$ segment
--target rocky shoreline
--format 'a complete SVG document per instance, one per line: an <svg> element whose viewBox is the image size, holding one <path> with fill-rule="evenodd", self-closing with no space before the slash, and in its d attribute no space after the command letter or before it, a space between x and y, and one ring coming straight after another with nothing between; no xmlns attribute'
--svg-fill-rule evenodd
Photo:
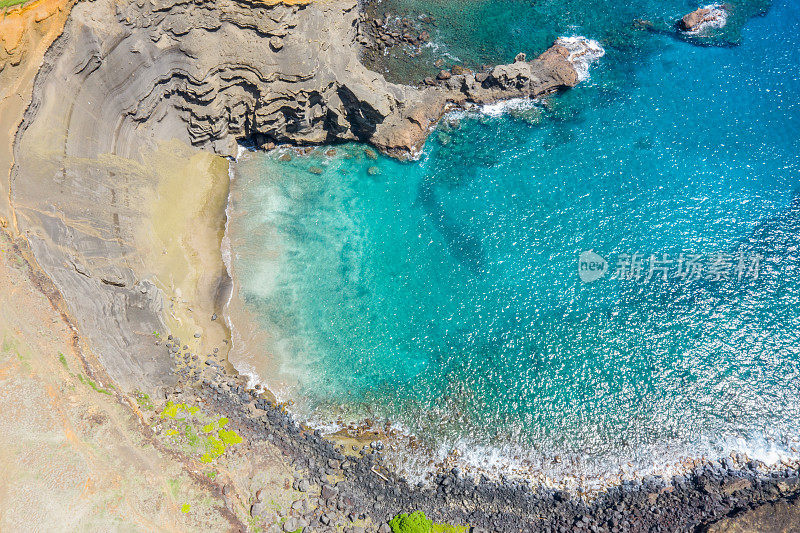
<svg viewBox="0 0 800 533"><path fill-rule="evenodd" d="M795 503L800 493L800 470L798 464L784 464L777 468L769 468L761 462L738 456L703 463L692 470L671 479L649 476L640 481L629 481L587 500L563 491L532 485L522 480L506 478L496 481L483 477L476 479L464 474L457 468L440 472L431 485L412 485L385 466L380 440L350 450L325 438L317 431L302 427L285 408L244 385L240 377L217 374L210 378L195 382L191 388L179 388L166 396L177 402L199 401L228 417L242 434L255 441L266 441L278 447L290 460L295 470L294 488L311 495L312 502L289 513L290 527L308 527L307 531L333 531L338 525L353 533L364 531L389 533L387 521L399 512L422 510L437 522L469 525L473 532L605 531L614 532L654 531L725 531L727 522L748 523L759 531L775 531L797 519L800 509ZM785 505L786 523L773 522L772 514L757 511L763 506ZM257 515L261 509L256 498L250 511Z"/></svg>

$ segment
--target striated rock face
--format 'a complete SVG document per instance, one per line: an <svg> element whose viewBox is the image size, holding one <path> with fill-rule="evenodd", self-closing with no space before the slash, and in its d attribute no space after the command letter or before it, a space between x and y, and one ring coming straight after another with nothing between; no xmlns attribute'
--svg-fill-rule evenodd
<svg viewBox="0 0 800 533"><path fill-rule="evenodd" d="M8 201L9 193L7 186L13 162L13 149L15 133L23 117L24 111L33 89L33 82L42 60L48 48L61 33L71 7L75 0L40 0L11 8L0 8L0 177L0 225L4 225L13 218Z"/></svg>
<svg viewBox="0 0 800 533"><path fill-rule="evenodd" d="M710 5L696 10L683 16L680 23L681 29L688 32L699 32L707 28L720 28L724 27L727 21L727 8L723 5Z"/></svg>
<svg viewBox="0 0 800 533"><path fill-rule="evenodd" d="M536 60L498 67L479 84L470 74L450 76L446 84L424 90L389 83L360 64L356 45L357 1L341 0L303 5L266 5L245 0L200 1L152 0L116 4L102 0L76 8L62 55L48 81L80 100L92 103L93 113L115 123L107 138L92 131L99 144L115 141L115 153L133 143L126 138L132 130L170 130L196 145L209 147L222 154L233 155L234 139L257 138L264 142L302 144L349 140L367 141L398 157L407 157L417 149L448 103L481 102L516 96L536 96L576 84L579 79L567 49L558 44ZM71 116L70 129L84 128L87 117Z"/></svg>
<svg viewBox="0 0 800 533"><path fill-rule="evenodd" d="M598 54L589 40L562 40L531 62L523 59L477 74L464 70L423 88L392 84L360 63L357 40L358 9L357 0L270 4L251 0L96 0L76 4L60 38L49 50L37 78L31 103L17 136L10 196L20 231L27 235L37 259L69 301L84 332L99 346L104 365L121 385L157 386L169 374L170 356L154 356L152 331L164 331L162 293L150 282L143 266L141 226L148 197L157 179L146 156L170 139L225 155L235 155L236 141L246 139L260 143L314 144L353 140L368 142L396 157L409 158L419 151L428 133L449 106L489 102L509 97L538 96L577 84L584 76L587 62Z"/></svg>

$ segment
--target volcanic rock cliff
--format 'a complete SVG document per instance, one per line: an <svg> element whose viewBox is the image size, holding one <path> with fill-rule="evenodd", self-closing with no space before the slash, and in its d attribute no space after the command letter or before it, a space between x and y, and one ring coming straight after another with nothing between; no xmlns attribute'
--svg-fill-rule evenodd
<svg viewBox="0 0 800 533"><path fill-rule="evenodd" d="M76 138L91 136L111 151L128 151L130 130L147 128L156 135L180 135L196 145L210 145L219 153L232 154L235 139L259 136L274 142L302 144L354 139L369 142L402 158L420 147L430 126L439 119L447 103L483 102L516 96L537 96L579 82L567 48L558 44L533 61L498 67L481 78L468 73L451 77L446 84L422 89L389 83L360 64L356 42L357 4L354 0L288 5L239 0L188 2L163 0L116 3L100 0L78 6L53 58L52 71L43 82L42 100L58 106L91 106L93 113L69 117L69 129L78 128ZM63 99L48 98L47 90L59 91ZM86 146L90 152L101 146Z"/></svg>
<svg viewBox="0 0 800 533"><path fill-rule="evenodd" d="M152 332L164 331L164 296L148 278L141 251L150 245L141 238L145 200L152 191L152 165L146 156L170 139L232 157L240 140L301 145L353 140L372 143L382 151L400 158L413 157L448 106L488 102L511 97L534 97L578 84L588 62L603 52L583 39L562 40L530 62L521 53L515 62L478 73L463 71L421 88L390 83L360 63L357 40L358 6L356 0L271 4L250 0L96 0L76 4L61 36L48 51L36 81L32 100L16 138L10 197L19 231L25 233L37 258L70 303L83 331L100 347L100 359L122 386L158 386L168 374L169 356L154 355Z"/></svg>

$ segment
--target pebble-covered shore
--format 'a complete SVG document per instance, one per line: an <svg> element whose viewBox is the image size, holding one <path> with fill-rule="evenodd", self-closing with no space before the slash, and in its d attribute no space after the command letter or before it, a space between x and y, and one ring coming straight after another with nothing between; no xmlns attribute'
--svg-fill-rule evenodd
<svg viewBox="0 0 800 533"><path fill-rule="evenodd" d="M769 468L761 462L738 456L702 464L691 471L670 480L651 476L639 481L626 481L588 502L564 491L534 486L523 480L503 478L499 481L465 475L457 468L438 473L431 484L411 484L394 473L384 462L381 441L350 450L325 438L320 432L302 427L287 410L256 390L247 388L243 377L224 372L222 364L214 363L215 354L209 354L210 365L204 364L197 356L184 353L178 339L170 339L167 345L177 361L195 361L177 368L184 383L166 396L179 396L191 392L208 406L229 418L236 429L252 441L266 441L278 447L291 462L296 472L293 489L317 495L311 505L294 508L284 524L285 531L334 531L338 525L354 533L365 530L353 522L379 524L371 531L390 532L387 521L400 512L420 510L439 523L469 524L473 532L568 532L702 531L719 520L771 502L795 499L800 493L800 471L795 463ZM251 513L259 510L257 501Z"/></svg>

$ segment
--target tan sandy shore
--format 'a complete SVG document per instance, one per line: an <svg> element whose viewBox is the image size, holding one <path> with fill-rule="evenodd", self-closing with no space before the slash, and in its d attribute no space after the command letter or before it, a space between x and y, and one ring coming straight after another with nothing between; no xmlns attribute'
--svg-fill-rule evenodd
<svg viewBox="0 0 800 533"><path fill-rule="evenodd" d="M168 330L179 337L194 353L207 354L217 347L222 359L227 352L228 332L221 311L227 297L227 274L220 250L225 228L225 212L229 188L228 161L221 157L191 148L177 141L160 144L158 151L145 156L145 165L150 165L156 178L147 207L147 216L139 227L137 237L145 266L142 275L154 279L169 301L165 316ZM211 320L216 313L220 320ZM200 332L201 338L193 337Z"/></svg>

